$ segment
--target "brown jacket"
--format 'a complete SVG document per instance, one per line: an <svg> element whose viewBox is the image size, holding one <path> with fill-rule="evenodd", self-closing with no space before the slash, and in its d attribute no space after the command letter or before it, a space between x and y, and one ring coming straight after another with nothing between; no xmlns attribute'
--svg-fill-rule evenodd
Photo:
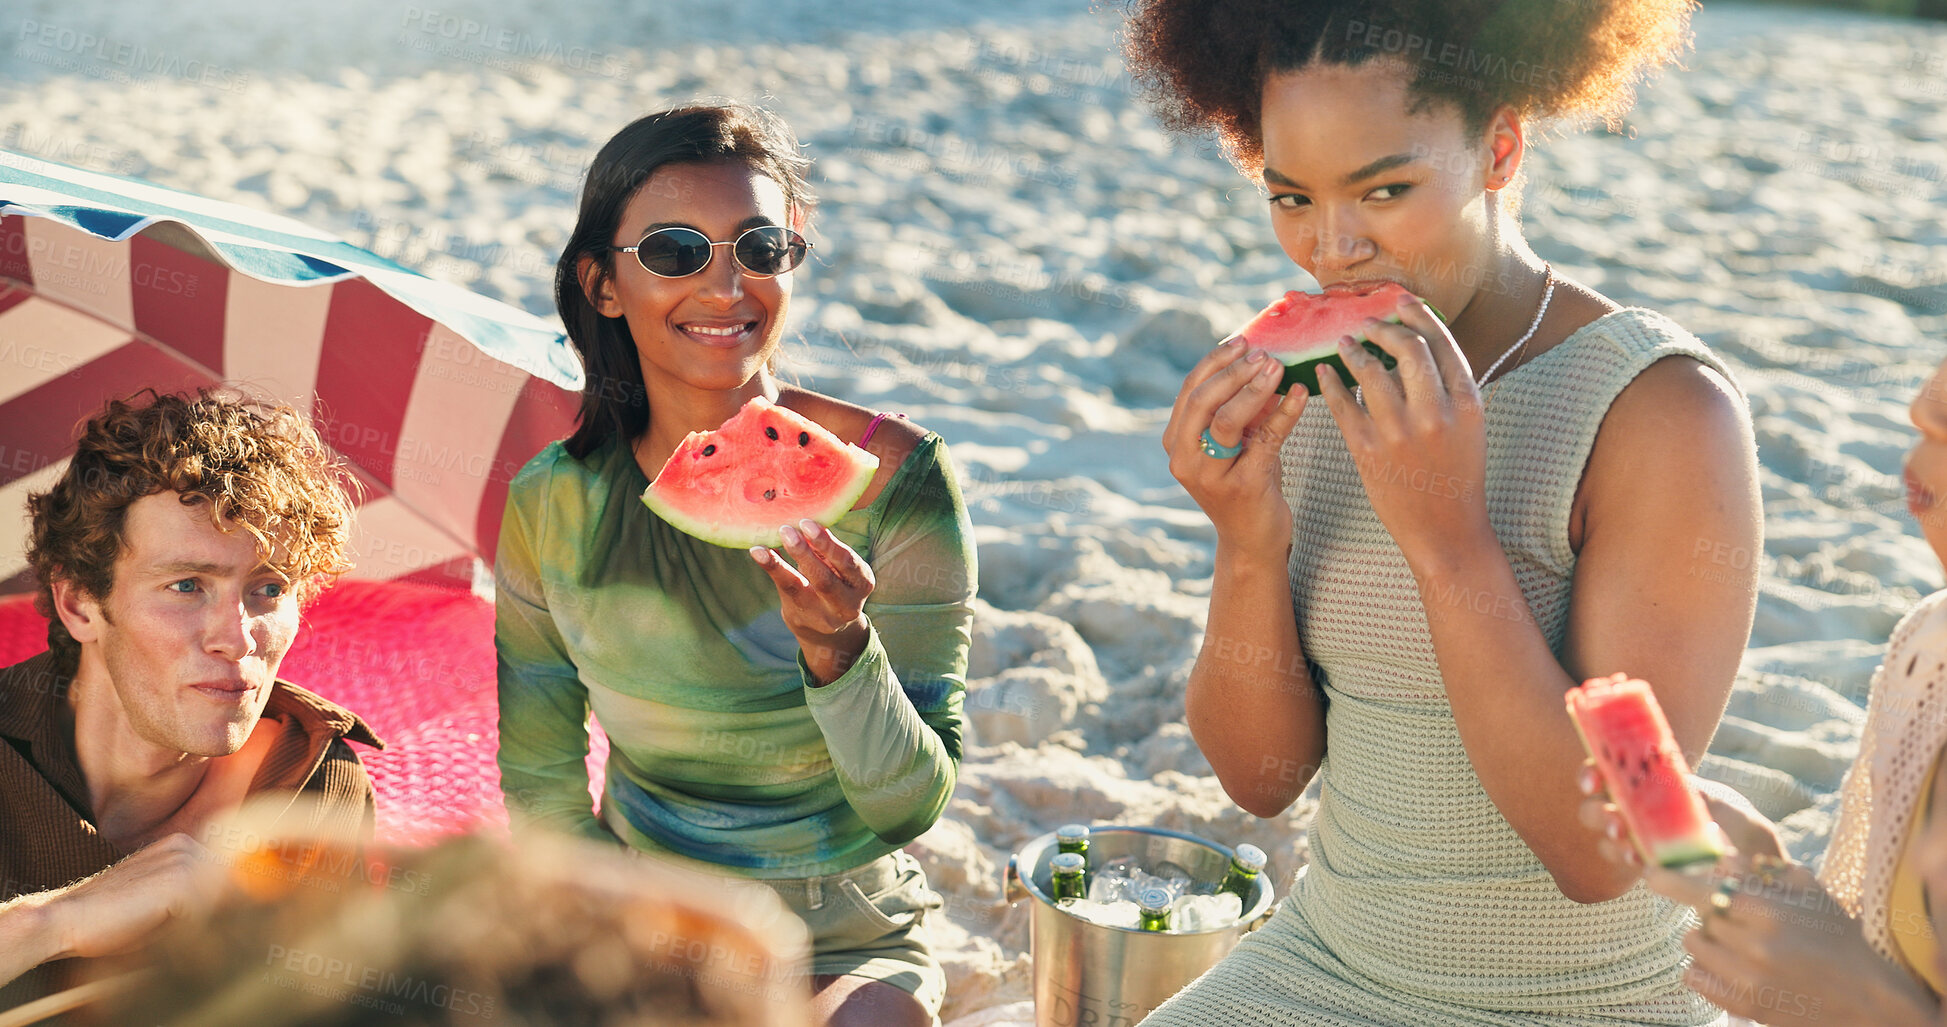
<svg viewBox="0 0 1947 1027"><path fill-rule="evenodd" d="M99 872L131 854L99 835L72 738L59 715L71 680L46 652L0 671L0 903L21 895L59 888ZM278 829L340 831L355 830L369 839L375 818L374 792L366 772L347 739L382 749L383 745L358 716L300 687L277 680L263 715L280 723L284 730L251 784L251 792L284 791L316 797L300 822L289 816L277 822ZM0 989L0 1011L64 987L75 960L44 964Z"/></svg>

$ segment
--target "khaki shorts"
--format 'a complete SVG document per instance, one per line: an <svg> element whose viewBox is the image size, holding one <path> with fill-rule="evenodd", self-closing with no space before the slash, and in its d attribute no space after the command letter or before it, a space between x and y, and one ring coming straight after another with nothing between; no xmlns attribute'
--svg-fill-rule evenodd
<svg viewBox="0 0 1947 1027"><path fill-rule="evenodd" d="M860 867L824 877L756 881L771 888L808 927L812 936L811 974L859 976L892 985L912 994L935 1017L944 999L945 975L926 942L923 924L928 912L943 907L943 898L928 888L924 872L916 858L903 851L896 851Z"/></svg>

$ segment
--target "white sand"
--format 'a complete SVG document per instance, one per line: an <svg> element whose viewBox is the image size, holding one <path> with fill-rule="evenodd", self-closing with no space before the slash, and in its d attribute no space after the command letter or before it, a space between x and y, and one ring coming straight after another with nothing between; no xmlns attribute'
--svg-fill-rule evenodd
<svg viewBox="0 0 1947 1027"><path fill-rule="evenodd" d="M577 175L596 146L635 114L702 93L766 99L794 124L818 162L818 264L800 278L791 363L815 388L910 415L955 444L979 531L982 590L969 709L976 737L947 817L915 846L950 903L938 937L952 975L946 1018L970 1024L1023 1020L1028 982L1024 912L1000 903L1000 868L1017 845L1068 820L1153 824L1265 847L1280 878L1302 863L1309 802L1260 822L1228 803L1180 721L1182 687L1204 626L1213 533L1167 473L1157 437L1183 369L1203 348L1280 290L1308 284L1273 245L1259 196L1205 145L1163 135L1137 101L1113 49L1114 16L1071 0L984 0L976 12L901 4L640 2L619 16L592 5L489 0L461 7L378 3L263 16L241 0L200 2L205 18L125 0L74 13L64 0L28 0L0 19L0 145L298 215L435 275L547 314L550 265L572 223ZM1823 850L1839 780L1856 747L1866 683L1898 614L1943 579L1902 505L1897 468L1910 436L1903 409L1947 338L1947 30L1932 24L1714 4L1698 18L1699 52L1647 94L1624 134L1581 134L1543 144L1529 162L1527 232L1541 254L1619 301L1660 308L1725 354L1751 393L1762 458L1767 540L1763 554L1721 553L1726 567L1759 560L1764 589L1745 673L1705 767L1784 819L1801 857Z"/></svg>

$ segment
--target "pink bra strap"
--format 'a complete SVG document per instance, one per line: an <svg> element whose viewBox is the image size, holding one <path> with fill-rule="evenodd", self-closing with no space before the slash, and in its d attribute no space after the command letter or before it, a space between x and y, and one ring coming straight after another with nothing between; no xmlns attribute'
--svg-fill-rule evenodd
<svg viewBox="0 0 1947 1027"><path fill-rule="evenodd" d="M867 445L881 422L889 417L895 417L901 419L906 419L907 415L903 413L885 413L881 412L872 417L860 440L859 445L862 448Z"/></svg>

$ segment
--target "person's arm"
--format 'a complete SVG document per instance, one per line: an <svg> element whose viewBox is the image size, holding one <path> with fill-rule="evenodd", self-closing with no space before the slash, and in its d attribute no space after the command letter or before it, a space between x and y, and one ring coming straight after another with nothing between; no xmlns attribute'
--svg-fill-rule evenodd
<svg viewBox="0 0 1947 1027"><path fill-rule="evenodd" d="M1340 349L1366 393L1365 410L1331 374L1322 389L1361 469L1369 497L1416 575L1456 727L1484 790L1569 898L1585 903L1612 900L1634 884L1634 874L1603 858L1579 818L1576 772L1586 756L1564 708L1563 693L1584 679L1622 671L1650 682L1693 768L1701 758L1724 708L1754 615L1761 518L1752 432L1740 398L1722 377L1690 359L1665 359L1645 370L1610 406L1585 471L1583 539L1575 570L1563 657L1558 661L1529 611L1510 563L1487 517L1484 489L1467 490L1459 498L1412 488L1415 473L1367 476L1366 469L1405 468L1485 480L1485 436L1479 396L1463 358L1444 326L1419 304L1401 310L1407 324L1379 326L1375 340L1401 360L1396 380L1360 348Z"/></svg>
<svg viewBox="0 0 1947 1027"><path fill-rule="evenodd" d="M17 897L0 905L0 986L4 986L28 971L60 956L60 946L53 927L52 915L46 907L56 893L37 893Z"/></svg>
<svg viewBox="0 0 1947 1027"><path fill-rule="evenodd" d="M144 942L169 921L205 907L213 900L222 878L220 865L202 844L181 833L166 836L95 875L62 888L21 896L0 905L0 985L4 985L36 966L59 959L95 957L120 953Z"/></svg>
<svg viewBox="0 0 1947 1027"><path fill-rule="evenodd" d="M976 575L971 525L944 443L935 443L910 455L904 485L886 501L872 526L872 566L860 565L843 573L865 573L870 586L861 608L862 639L855 652L847 646L820 646L800 633L806 702L821 731L847 802L878 838L901 845L932 827L952 794L962 750L963 704ZM822 528L803 545L818 547L820 564L844 567L850 550ZM811 558L804 546L786 546L800 568Z"/></svg>
<svg viewBox="0 0 1947 1027"><path fill-rule="evenodd" d="M495 641L497 657L499 747L496 756L511 827L517 832L540 828L606 841L615 840L594 815L586 763L589 745L588 696L549 608L534 544L545 532L551 470L532 465L511 483L495 561Z"/></svg>
<svg viewBox="0 0 1947 1027"><path fill-rule="evenodd" d="M1216 347L1187 375L1162 438L1173 475L1211 519L1217 540L1211 597L1203 642L1189 677L1185 699L1186 724L1228 795L1242 808L1259 817L1276 817L1301 795L1326 754L1324 704L1304 661L1286 563L1293 528L1290 508L1283 496L1278 453L1309 399L1301 386L1279 402L1272 389L1279 377L1278 361L1248 358L1242 345L1232 342ZM1209 456L1200 446L1205 428L1220 445L1243 445L1241 455L1227 458Z"/></svg>

